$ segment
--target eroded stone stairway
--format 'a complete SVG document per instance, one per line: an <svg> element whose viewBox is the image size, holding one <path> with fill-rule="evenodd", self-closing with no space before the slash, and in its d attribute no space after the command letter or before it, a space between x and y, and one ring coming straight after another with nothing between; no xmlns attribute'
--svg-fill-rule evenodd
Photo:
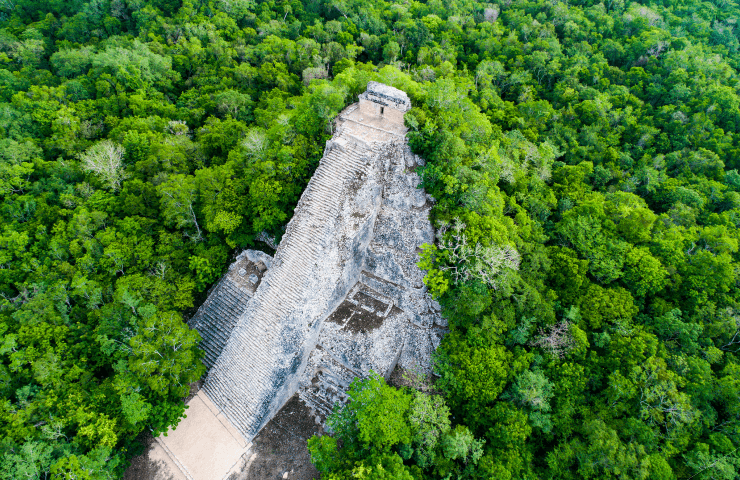
<svg viewBox="0 0 740 480"><path fill-rule="evenodd" d="M306 297L321 295L310 284L312 280L316 283L317 270L326 270L324 263L328 244L333 234L335 222L352 181L365 175L373 153L368 147L355 143L333 142L326 153L298 204L296 214L287 227L284 239L277 250L272 267L262 280L262 285L231 334L229 342L206 379L204 390L247 438L253 436L266 421L271 401L280 382L297 369L301 360L295 353L300 338L284 338L285 324L306 323L299 326L308 332L321 315L305 315L305 305L317 301ZM329 274L327 286L336 288L332 281L338 272L324 271L317 274Z"/></svg>

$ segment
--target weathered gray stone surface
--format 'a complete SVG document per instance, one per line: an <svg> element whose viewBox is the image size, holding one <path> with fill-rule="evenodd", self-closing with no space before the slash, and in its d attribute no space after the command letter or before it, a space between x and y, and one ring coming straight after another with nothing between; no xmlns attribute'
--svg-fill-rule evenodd
<svg viewBox="0 0 740 480"><path fill-rule="evenodd" d="M245 311L251 299L254 294L265 271L272 263L272 257L262 252L250 250L244 250L230 267L227 273L209 292L208 298L189 321L189 325L199 331L202 337L201 347L205 352L204 362L208 369L213 366L227 342L238 320Z"/></svg>
<svg viewBox="0 0 740 480"><path fill-rule="evenodd" d="M446 330L446 323L439 313L440 307L428 294L422 281L423 274L416 265L421 245L434 242L434 232L428 217L431 206L423 191L417 188L420 178L411 171L419 159L405 147L401 150L390 149L383 185L381 207L375 221L373 236L366 253L364 269L345 300L324 322L317 347L311 354L299 388L299 396L323 418L330 412L335 402L344 401L346 389L354 378L367 376L371 370L387 378L397 364L406 369L416 369L428 374L431 368L431 356Z"/></svg>
<svg viewBox="0 0 740 480"><path fill-rule="evenodd" d="M439 314L439 305L430 298L422 281L423 274L416 265L421 244L433 242L434 232L428 218L431 200L418 186L420 179L413 171L423 160L412 154L405 143L403 115L411 106L406 93L372 81L358 104L348 107L337 120L335 136L327 144L322 160L300 200L273 259L253 251L241 255L190 323L203 334L209 372L202 390L248 441L252 439L296 391L316 413L326 415L335 401L342 401L347 387L355 377L368 375L371 370L386 376L398 365L430 371L431 355L445 331L446 324Z"/></svg>

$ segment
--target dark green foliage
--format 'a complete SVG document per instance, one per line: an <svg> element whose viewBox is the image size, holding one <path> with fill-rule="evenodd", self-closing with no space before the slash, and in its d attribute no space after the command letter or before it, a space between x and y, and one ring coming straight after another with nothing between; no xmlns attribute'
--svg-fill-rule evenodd
<svg viewBox="0 0 740 480"><path fill-rule="evenodd" d="M450 428L450 412L441 397L388 386L382 377L373 373L370 378L353 382L348 392L349 400L346 405L337 405L327 420L327 427L333 436L315 436L309 440L308 445L313 462L324 477L330 479L357 478L420 479L422 474L421 466L438 471L442 475L457 475L463 472L471 473L481 457L483 441L475 439L467 427L459 425L454 429ZM403 464L411 459L417 464L409 466Z"/></svg>
<svg viewBox="0 0 740 480"><path fill-rule="evenodd" d="M120 476L137 434L147 427L160 434L182 417L187 384L201 375L196 335L182 323L182 313L223 272L234 249L253 245L262 230L279 237L332 132L331 120L374 79L407 90L415 107L406 117L410 146L429 162L417 171L437 203L432 215L446 242L426 248L421 257L429 290L438 298L452 330L438 350L437 375L444 397L391 389L378 379L353 386L353 402L333 415L334 436L311 440L312 456L327 478L512 478L736 479L740 454L740 267L740 125L738 7L734 2L595 2L359 1L42 1L0 1L0 476L12 478L108 478ZM468 277L453 277L450 245L469 246Z"/></svg>

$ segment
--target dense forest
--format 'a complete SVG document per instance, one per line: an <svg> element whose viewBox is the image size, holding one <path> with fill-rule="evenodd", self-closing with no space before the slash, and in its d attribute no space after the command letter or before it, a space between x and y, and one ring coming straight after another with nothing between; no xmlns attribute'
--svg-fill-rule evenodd
<svg viewBox="0 0 740 480"><path fill-rule="evenodd" d="M406 115L410 147L429 162L418 171L433 198L437 241L421 253L426 284L442 306L451 330L438 350L433 378L409 373L409 387L395 388L376 377L352 385L349 402L327 419L331 433L308 441L313 460L325 479L656 479L737 480L740 476L740 30L740 8L734 1L524 0L371 1L363 0L0 0L0 478L113 479L121 476L144 430L157 435L182 418L188 386L203 374L198 334L182 322L241 247L266 248L261 233L279 238L332 133L332 119L375 79L407 91L415 107Z"/></svg>

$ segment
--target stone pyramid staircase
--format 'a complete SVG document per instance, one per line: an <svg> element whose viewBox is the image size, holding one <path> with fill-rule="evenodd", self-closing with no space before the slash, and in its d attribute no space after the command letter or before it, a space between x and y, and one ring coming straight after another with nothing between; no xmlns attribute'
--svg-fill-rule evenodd
<svg viewBox="0 0 740 480"><path fill-rule="evenodd" d="M245 311L251 298L251 294L225 276L216 286L206 302L200 308L189 322L190 326L198 330L202 337L201 347L205 353L203 361L208 369L212 367L221 353L229 338L238 320Z"/></svg>
<svg viewBox="0 0 740 480"><path fill-rule="evenodd" d="M296 214L288 225L284 238L276 252L272 268L268 271L248 307L239 320L224 350L209 373L203 389L247 439L251 439L269 418L265 418L277 388L286 378L275 378L276 373L286 369L280 362L286 358L281 352L280 324L308 300L306 296L317 292L306 291L306 280L323 260L322 256L330 231L341 208L348 181L364 173L374 151L359 143L338 140L335 136L296 207Z"/></svg>

